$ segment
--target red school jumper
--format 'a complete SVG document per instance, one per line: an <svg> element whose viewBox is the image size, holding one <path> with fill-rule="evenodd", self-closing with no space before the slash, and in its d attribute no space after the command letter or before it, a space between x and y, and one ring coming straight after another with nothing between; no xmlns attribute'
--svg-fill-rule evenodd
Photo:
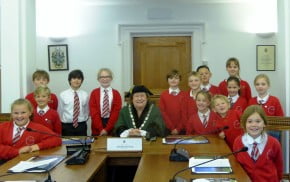
<svg viewBox="0 0 290 182"><path fill-rule="evenodd" d="M60 118L58 112L54 110L49 108L49 110L42 116L38 114L36 108L34 111L33 120L32 120L33 122L41 124L49 128L56 133L60 135L61 135L62 131L62 127Z"/></svg>
<svg viewBox="0 0 290 182"><path fill-rule="evenodd" d="M269 98L266 103L262 105L262 107L264 110L267 116L284 116L284 113L282 107L278 98L274 96L272 96L270 94ZM258 105L257 98L258 97L254 97L249 100L249 105Z"/></svg>
<svg viewBox="0 0 290 182"><path fill-rule="evenodd" d="M236 101L231 109L232 110L236 110L240 112L241 113L243 113L246 108L247 108L248 104L247 100L244 98L240 96L239 97L237 101Z"/></svg>
<svg viewBox="0 0 290 182"><path fill-rule="evenodd" d="M249 83L244 80L240 80L240 96L244 97L248 102L250 100L252 96L251 93L251 89ZM221 94L227 96L228 96L227 86L227 82L226 80L222 80L224 81L220 82L219 87L218 85Z"/></svg>

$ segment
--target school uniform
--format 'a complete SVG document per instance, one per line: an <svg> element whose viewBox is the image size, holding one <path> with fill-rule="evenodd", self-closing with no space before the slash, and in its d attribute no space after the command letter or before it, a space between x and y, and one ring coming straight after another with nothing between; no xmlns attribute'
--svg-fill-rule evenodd
<svg viewBox="0 0 290 182"><path fill-rule="evenodd" d="M169 90L163 91L160 96L160 102L159 104L162 116L166 126L170 131L176 129L180 132L183 128L184 122L185 117L182 111L182 110L185 106L185 101L186 93L183 91L178 90L176 94L173 94L174 91L173 91Z"/></svg>
<svg viewBox="0 0 290 182"><path fill-rule="evenodd" d="M251 90L250 86L247 81L243 80L240 80L240 96L243 97L248 101L250 100L252 96L251 94ZM218 85L221 94L227 96L228 96L227 84L227 80L222 80L224 81L220 82L219 87Z"/></svg>
<svg viewBox="0 0 290 182"><path fill-rule="evenodd" d="M89 116L89 112L88 101L89 100L87 92L84 91L79 89L79 90L74 91L74 90L70 88L60 93L59 101L59 105L58 112L62 122L62 135L67 136L86 136L87 134L87 121ZM77 120L78 126L76 127L73 126L74 103L74 101L75 91L77 93L79 100L79 114Z"/></svg>
<svg viewBox="0 0 290 182"><path fill-rule="evenodd" d="M196 113L198 110L197 108L195 99L192 94L191 89L190 90L186 92L186 95L184 99L185 99L184 105L185 105L184 109L182 109L183 114L185 118L185 126L187 126L187 123L186 123L192 115Z"/></svg>
<svg viewBox="0 0 290 182"><path fill-rule="evenodd" d="M238 95L237 95L233 97L229 97L230 102L231 106L231 110L236 110L240 112L241 113L243 113L246 108L247 108L248 104L247 100L245 98Z"/></svg>
<svg viewBox="0 0 290 182"><path fill-rule="evenodd" d="M217 126L218 128L222 128L226 126L229 128L223 131L225 134L225 140L228 145L232 150L233 148L233 144L236 138L244 133L240 125L240 121L241 113L235 110L228 110L228 111L225 117L223 119L218 113Z"/></svg>
<svg viewBox="0 0 290 182"><path fill-rule="evenodd" d="M30 146L36 144L39 146L40 150L49 148L59 146L62 144L61 138L59 137L53 136L46 134L35 132L26 131L25 129L23 130L19 139L14 145L13 142L13 136L15 136L16 130L18 127L14 124L13 120L8 122L2 123L0 125L0 159L3 160L7 160L11 159L15 157L19 154L19 149L24 146ZM48 128L44 126L37 123L31 122L30 122L25 126L24 127L43 132L47 133L51 133L52 135L56 135L55 133Z"/></svg>
<svg viewBox="0 0 290 182"><path fill-rule="evenodd" d="M254 139L247 134L242 135L244 136L239 136L235 141L233 149L234 151L238 150L243 147L248 147L248 152L241 152L236 154L236 158L242 166L249 176L253 182L262 182L266 181L273 182L277 182L281 181L283 174L283 166L282 151L280 143L273 137L266 134L264 134L255 139ZM258 156L257 160L251 159L252 154L252 150L254 153L254 142L258 143L257 144L258 152Z"/></svg>
<svg viewBox="0 0 290 182"><path fill-rule="evenodd" d="M204 114L199 112L197 112L191 116L192 117L188 120L186 128L186 134L188 135L195 134L199 135L206 134L216 134L217 132L217 118L218 120L217 114L209 110ZM215 131L216 131L215 133L211 133ZM205 115L205 118L204 117L203 115ZM206 118L206 121L205 119Z"/></svg>
<svg viewBox="0 0 290 182"><path fill-rule="evenodd" d="M92 122L91 127L93 136L94 135L99 135L102 130L104 129L109 133L111 132L114 127L115 123L117 122L120 110L121 110L122 104L120 93L116 90L111 88L108 88L109 104L110 111L108 117L104 118L102 118L102 113L104 94L104 88L100 87L102 88L97 88L92 91L90 96L89 103L90 114Z"/></svg>
<svg viewBox="0 0 290 182"><path fill-rule="evenodd" d="M219 94L220 94L219 88L217 86L210 84L206 85L202 85L200 86L201 90L204 90L209 92L209 94L210 92L212 96Z"/></svg>
<svg viewBox="0 0 290 182"><path fill-rule="evenodd" d="M57 111L58 107L58 101L57 96L53 93L51 93L50 96L50 101L48 102L48 106L52 109L53 109ZM38 104L37 103L34 97L34 93L32 93L34 92L30 93L24 98L28 100L29 100L32 105L34 109L36 109Z"/></svg>
<svg viewBox="0 0 290 182"><path fill-rule="evenodd" d="M46 108L40 109L38 106L36 110L34 110L33 120L32 120L33 122L41 124L49 128L56 133L60 135L61 135L62 131L61 121L57 111L54 110L49 108L49 106L44 107Z"/></svg>
<svg viewBox="0 0 290 182"><path fill-rule="evenodd" d="M261 105L265 112L267 116L284 116L284 112L282 107L278 98L274 96L268 94L265 98L254 97L249 100L249 105Z"/></svg>

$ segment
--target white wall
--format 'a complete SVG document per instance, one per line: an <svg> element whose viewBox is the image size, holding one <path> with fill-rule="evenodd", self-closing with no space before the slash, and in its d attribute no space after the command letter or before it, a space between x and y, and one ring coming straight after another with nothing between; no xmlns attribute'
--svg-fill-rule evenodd
<svg viewBox="0 0 290 182"><path fill-rule="evenodd" d="M68 37L65 41L61 42L69 45L69 62L70 70L75 69L81 69L85 74L85 81L82 88L89 92L94 88L97 87L96 72L100 67L108 67L112 69L115 75L113 86L122 92L128 89L123 87L122 82L122 52L121 48L118 44L118 24L138 24L191 23L202 22L206 24L206 43L204 46L203 58L207 61L213 73L212 83L217 84L228 76L225 67L225 62L227 58L235 56L239 58L241 63L241 77L251 83L253 95L255 91L252 83L255 76L260 73L256 71L256 44L276 44L276 37L268 38L263 38L256 36L256 34L246 32L251 28L252 20L255 13L255 8L250 3L223 3L205 4L177 2L179 3L158 3L135 3L119 5L88 6L83 4L78 5L77 9L73 8L73 12L66 8L66 13L72 13L74 20L73 27L82 27L77 30L73 28L71 30L75 36ZM285 107L285 87L280 83L284 83L284 77L285 71L282 69L285 65L283 60L277 60L276 72L264 72L271 77L272 84L272 88L280 87L280 89L272 89L271 93L279 97ZM48 70L47 49L47 44L56 44L45 37L37 36L36 64L36 68ZM51 78L50 88L57 94L68 87L67 80L68 71L62 71L58 72L50 72ZM158 19L148 19L148 10L154 10L154 8L161 8L160 12L164 11L167 15ZM201 64L201 60L193 60L194 68ZM42 20L37 20L37 27L47 23ZM65 24L67 30L69 25ZM50 12L47 6L46 11Z"/></svg>

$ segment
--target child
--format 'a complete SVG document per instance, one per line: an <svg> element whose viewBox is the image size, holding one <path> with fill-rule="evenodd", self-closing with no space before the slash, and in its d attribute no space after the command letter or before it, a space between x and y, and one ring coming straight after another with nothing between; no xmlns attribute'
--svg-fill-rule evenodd
<svg viewBox="0 0 290 182"><path fill-rule="evenodd" d="M227 80L227 84L228 96L231 108L230 106L230 108L234 110L238 110L239 112L243 113L243 112L246 108L248 106L247 101L244 97L239 96L240 88L240 82L238 78L236 77L230 76Z"/></svg>
<svg viewBox="0 0 290 182"><path fill-rule="evenodd" d="M60 98L59 107L58 111L62 122L62 134L65 136L87 136L87 121L89 116L88 99L88 93L80 89L83 82L84 78L83 74L81 70L74 70L69 73L68 77L69 85L70 83L70 88L60 93Z"/></svg>
<svg viewBox="0 0 290 182"><path fill-rule="evenodd" d="M100 84L100 88L94 89L91 93L89 103L90 113L92 121L91 129L93 135L108 135L113 130L114 126L118 119L119 114L122 104L120 93L116 90L111 88L111 83L113 76L111 70L107 68L101 68L98 73L98 81Z"/></svg>
<svg viewBox="0 0 290 182"><path fill-rule="evenodd" d="M209 132L214 131L218 128L216 128L217 117L216 113L212 112L210 109L211 94L209 92L205 91L199 91L197 94L196 98L196 102L198 110L198 111L191 116L187 123L186 132L187 135L196 134L200 135L201 134L215 134Z"/></svg>
<svg viewBox="0 0 290 182"><path fill-rule="evenodd" d="M167 128L168 130L169 128L169 133L172 135L176 135L180 133L183 128L184 115L182 111L182 107L184 107L184 101L186 96L185 92L180 90L179 88L179 84L181 79L181 76L177 70L173 70L167 74L167 80L169 85L169 89L165 91L162 92L160 96L160 109Z"/></svg>
<svg viewBox="0 0 290 182"><path fill-rule="evenodd" d="M213 96L220 93L219 88L217 86L213 85L210 83L210 79L212 75L212 73L210 71L209 67L206 65L202 65L198 67L196 71L200 74L201 80L201 89L205 91L209 91Z"/></svg>
<svg viewBox="0 0 290 182"><path fill-rule="evenodd" d="M38 70L33 73L32 78L35 89L40 86L42 86L46 87L50 80L49 78L49 74L44 70ZM48 103L48 106L52 109L57 110L58 106L58 100L56 95L52 93L50 95L50 99ZM34 97L34 93L32 92L33 93L29 93L25 98L30 101L34 108L35 110L37 106L37 102L36 102Z"/></svg>
<svg viewBox="0 0 290 182"><path fill-rule="evenodd" d="M62 142L60 137L52 136L56 134L48 128L44 126L34 122L30 122L30 118L33 112L33 108L29 101L25 99L19 99L14 101L11 107L11 114L12 122L5 122L0 124L0 160L8 160L13 158L20 154L25 153L32 152L53 147L60 146ZM26 130L26 127L40 132L30 132ZM41 132L48 133L50 134L44 134L40 133Z"/></svg>
<svg viewBox="0 0 290 182"><path fill-rule="evenodd" d="M187 93L186 91L185 103L186 101L186 106L183 110L186 118L185 117L185 121L189 121L188 120L193 114L197 112L196 100L196 96L199 91L200 91L200 87L201 81L200 77L198 73L194 71L193 71L189 74L188 81L188 85L190 88L190 89ZM186 123L185 126L187 125Z"/></svg>
<svg viewBox="0 0 290 182"><path fill-rule="evenodd" d="M230 110L230 104L227 97L222 95L215 95L212 100L212 106L213 110L217 113L218 117L217 122L217 128L222 128L226 126L229 128L225 130L220 132L219 135L220 138L225 139L229 147L230 147L232 150L234 141L237 137L243 133L243 132L240 126L240 119L241 113L235 110Z"/></svg>
<svg viewBox="0 0 290 182"><path fill-rule="evenodd" d="M249 105L254 105L258 104L261 105L265 112L267 116L284 116L284 114L283 109L278 98L274 96L270 95L268 91L270 86L270 81L269 77L265 74L261 74L257 75L254 81L254 83L258 96L254 97L249 100Z"/></svg>
<svg viewBox="0 0 290 182"><path fill-rule="evenodd" d="M248 147L248 151L236 154L237 159L248 174L251 179L251 181L256 182L265 181L278 182L282 180L283 171L283 167L282 150L280 144L274 137L270 136L265 132L265 128L267 124L267 119L265 113L261 107L257 105L252 105L247 108L242 116L241 121L242 126L245 132L242 136L240 136L235 140L233 148L234 151L241 149L243 146Z"/></svg>
<svg viewBox="0 0 290 182"><path fill-rule="evenodd" d="M241 79L239 74L240 68L239 60L236 58L229 58L226 63L226 68L229 75L230 76L234 76L238 78L239 78L240 82L240 96L244 97L248 102L251 98L251 89L247 81ZM219 86L218 86L221 93L221 94L226 96L228 95L227 88L226 80L220 82Z"/></svg>
<svg viewBox="0 0 290 182"><path fill-rule="evenodd" d="M62 130L60 118L57 111L56 111L48 106L48 101L49 103L51 92L50 94L50 90L48 87L44 87L40 86L34 91L34 98L38 105L36 109L34 111L33 118L33 122L35 122L43 125L49 128L56 133L60 135L61 135L61 130Z"/></svg>

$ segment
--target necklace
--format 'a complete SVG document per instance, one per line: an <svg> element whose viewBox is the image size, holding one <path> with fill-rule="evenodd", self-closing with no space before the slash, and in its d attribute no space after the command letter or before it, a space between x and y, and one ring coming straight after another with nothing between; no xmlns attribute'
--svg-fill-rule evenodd
<svg viewBox="0 0 290 182"><path fill-rule="evenodd" d="M149 118L150 115L153 107L153 104L151 104L148 112L142 124L138 129L142 129L146 123ZM129 107L129 112L131 119L133 127L136 129L136 125L134 121L134 118L132 112L132 108L130 104Z"/></svg>

